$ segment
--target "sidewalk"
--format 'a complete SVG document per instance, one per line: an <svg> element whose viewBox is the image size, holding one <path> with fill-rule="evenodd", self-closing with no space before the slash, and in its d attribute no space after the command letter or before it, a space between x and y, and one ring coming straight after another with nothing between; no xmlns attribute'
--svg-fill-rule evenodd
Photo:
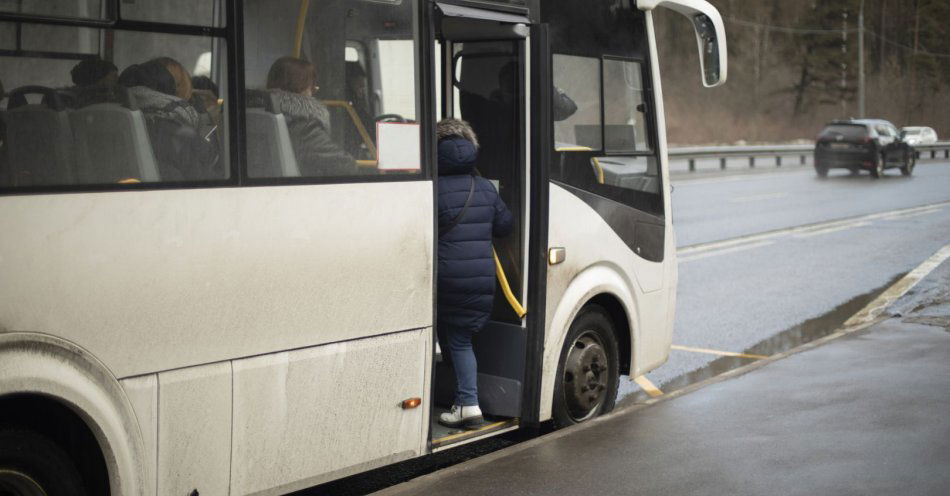
<svg viewBox="0 0 950 496"><path fill-rule="evenodd" d="M384 490L379 495L698 495L832 494L839 495L950 495L950 259L926 276L916 287L889 307L889 317L866 328L826 342L806 344L790 355L720 377L650 405L638 405L580 427L563 430Z"/></svg>

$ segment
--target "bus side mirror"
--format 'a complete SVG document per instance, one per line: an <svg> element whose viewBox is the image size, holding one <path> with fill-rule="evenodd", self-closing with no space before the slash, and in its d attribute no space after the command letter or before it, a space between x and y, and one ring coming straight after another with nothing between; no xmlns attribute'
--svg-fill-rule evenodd
<svg viewBox="0 0 950 496"><path fill-rule="evenodd" d="M638 8L645 11L653 10L657 7L663 7L671 9L689 18L696 32L701 72L704 86L713 87L723 84L727 78L727 56L725 31L721 16L716 8L705 0L637 0Z"/></svg>

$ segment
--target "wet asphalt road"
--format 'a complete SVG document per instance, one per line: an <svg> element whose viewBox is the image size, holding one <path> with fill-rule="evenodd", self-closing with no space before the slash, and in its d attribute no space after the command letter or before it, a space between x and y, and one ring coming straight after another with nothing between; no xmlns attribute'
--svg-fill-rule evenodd
<svg viewBox="0 0 950 496"><path fill-rule="evenodd" d="M674 345L735 352L742 352L811 318L813 327L836 324L833 318L821 318L851 300L881 288L916 266L950 241L950 205L906 211L891 216L873 215L950 201L950 163L920 164L911 178L901 177L898 171L888 171L887 176L875 182L866 175L851 176L844 170L823 181L809 170L674 181L674 222L680 248L776 230L774 236L743 241L719 249L690 251L680 256L678 296L673 341ZM661 389L675 379L717 360L716 355L674 350L668 362L646 376ZM642 395L638 386L625 377L621 384L621 395ZM840 321L864 305L857 301L839 315ZM817 227L786 234L780 230L817 223ZM762 344L752 351L761 355L776 351ZM819 224L857 216L854 222Z"/></svg>
<svg viewBox="0 0 950 496"><path fill-rule="evenodd" d="M680 248L779 230L765 239L740 240L736 245L710 250L699 249L680 257L678 298L673 342L677 345L740 352L754 347L750 352L766 354L796 345L800 323L807 321L806 331L830 331L896 278L911 270L950 240L950 205L902 212L894 216L879 216L842 224L820 225L809 231L784 233L780 230L859 216L873 215L950 201L950 163L920 164L913 177L903 179L895 169L879 182L864 176L849 176L844 170L821 182L810 168L750 174L712 176L699 179L674 177L674 221ZM518 442L516 436L504 436L335 482L299 493L309 495L365 494ZM674 350L668 362L646 376L660 388L681 387L687 374L712 373L710 362L729 368L749 362L745 359ZM620 393L630 403L645 395L629 378L622 379Z"/></svg>
<svg viewBox="0 0 950 496"><path fill-rule="evenodd" d="M886 312L892 316L865 329L857 329L815 346L805 345L793 353L747 367L742 373L712 380L685 394L642 406L635 405L619 413L397 486L379 496L574 495L798 495L950 495L950 426L944 413L950 408L950 398L944 393L950 386L950 261L945 261Z"/></svg>

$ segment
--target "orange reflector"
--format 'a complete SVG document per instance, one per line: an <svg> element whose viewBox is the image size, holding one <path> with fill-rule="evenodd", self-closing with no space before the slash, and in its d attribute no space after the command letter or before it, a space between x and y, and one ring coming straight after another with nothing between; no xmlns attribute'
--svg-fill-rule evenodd
<svg viewBox="0 0 950 496"><path fill-rule="evenodd" d="M137 184L142 182L138 179L134 178L124 178L117 181L118 184Z"/></svg>
<svg viewBox="0 0 950 496"><path fill-rule="evenodd" d="M401 402L401 409L412 409L418 407L421 403L421 398L416 397L410 398L405 400Z"/></svg>

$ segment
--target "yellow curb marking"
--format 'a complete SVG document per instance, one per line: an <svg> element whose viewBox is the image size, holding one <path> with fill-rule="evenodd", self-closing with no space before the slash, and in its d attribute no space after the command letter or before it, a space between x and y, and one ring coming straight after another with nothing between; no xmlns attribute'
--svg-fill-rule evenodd
<svg viewBox="0 0 950 496"><path fill-rule="evenodd" d="M941 249L889 288L883 293L844 323L845 328L873 321L891 304L906 293L950 256L950 243Z"/></svg>
<svg viewBox="0 0 950 496"><path fill-rule="evenodd" d="M692 352L735 357L755 359L762 359L769 357L765 355L741 353L717 350L676 345L671 345L671 349Z"/></svg>
<svg viewBox="0 0 950 496"><path fill-rule="evenodd" d="M640 376L634 379L634 380L649 396L653 397L657 397L663 395L663 392L659 389L648 379L644 376Z"/></svg>

